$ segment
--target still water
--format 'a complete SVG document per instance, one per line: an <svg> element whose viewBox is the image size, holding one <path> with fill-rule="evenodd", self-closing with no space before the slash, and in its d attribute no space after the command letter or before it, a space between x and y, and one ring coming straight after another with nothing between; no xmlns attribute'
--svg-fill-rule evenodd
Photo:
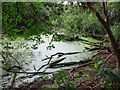
<svg viewBox="0 0 120 90"><path fill-rule="evenodd" d="M14 53L15 58L22 64L25 69L25 70L29 72L33 72L33 71L37 70L44 65L50 60L48 59L47 59L43 61L43 59L44 59L51 56L51 55L55 54L59 52L66 53L77 52L81 52L81 53L69 55L63 55L62 57L58 58L58 55L53 56L50 62L50 63L62 58L66 58L64 60L59 63L61 63L78 62L82 60L85 60L90 59L93 54L93 52L85 52L85 47L90 47L88 48L92 47L92 46L82 43L84 42L77 41L73 41L57 42L53 42L53 43L55 47L56 48L54 48L50 50L49 50L46 48L49 44L52 37L52 36L47 37L43 36L42 35L42 39L46 42L44 43L39 45L38 47L39 48L35 50L31 49L27 49L17 48L15 49L13 55ZM28 78L20 79L20 77L28 76L29 75L21 74L17 74L16 81L16 86L23 83L24 82L30 82L34 80L36 78L41 77L45 77L45 75L38 75L31 77L33 78ZM41 72L45 70L45 72L54 72L58 71L62 69L68 69L72 67L76 66L78 65L72 65L68 67L67 65L67 67L51 68L47 68L48 66L47 64L46 66L39 70L40 72L41 70ZM10 85L10 80L11 82L12 75L8 75L10 76L4 77L2 78L2 82L3 86L7 86ZM24 42L28 44L29 45L35 44L32 42L28 42L20 40L15 40L17 41L12 41L12 44L17 47L19 41L20 42ZM7 72L3 70L2 71L2 75L7 74ZM48 78L52 76L51 74L46 76L48 77Z"/></svg>

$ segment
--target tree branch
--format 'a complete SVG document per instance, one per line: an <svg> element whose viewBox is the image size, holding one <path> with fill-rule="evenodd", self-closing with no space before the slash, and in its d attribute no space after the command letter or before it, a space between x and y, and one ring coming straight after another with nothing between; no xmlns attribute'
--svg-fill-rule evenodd
<svg viewBox="0 0 120 90"><path fill-rule="evenodd" d="M101 66L102 68L108 60L115 54L113 53L109 55L105 60Z"/></svg>
<svg viewBox="0 0 120 90"><path fill-rule="evenodd" d="M99 21L103 24L105 24L105 22L97 11L92 7L88 5L88 2L86 2L86 6L96 15Z"/></svg>
<svg viewBox="0 0 120 90"><path fill-rule="evenodd" d="M119 73L120 71L120 55L117 42L116 41L111 30L110 31L109 23L109 19L105 16L107 16L107 5L106 0L103 0L102 3L103 8L102 6L103 10L103 12L105 21L102 19L100 15L95 9L88 5L87 1L86 4L86 5L91 11L92 9L92 13L93 11L96 16L97 16L98 20L102 23L100 24L103 24L104 28L105 28L109 38L110 38L110 41L113 49L114 55L115 55L118 62Z"/></svg>
<svg viewBox="0 0 120 90"><path fill-rule="evenodd" d="M4 70L8 72L17 73L30 74L35 74L33 75L38 74L50 74L54 72L23 72L25 71L22 72L20 71L8 70L4 68L3 69L0 65L0 69L1 68Z"/></svg>

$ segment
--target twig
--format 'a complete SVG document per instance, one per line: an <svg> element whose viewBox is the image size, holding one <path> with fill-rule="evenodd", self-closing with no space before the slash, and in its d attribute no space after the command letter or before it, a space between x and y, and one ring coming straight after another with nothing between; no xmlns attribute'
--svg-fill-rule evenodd
<svg viewBox="0 0 120 90"><path fill-rule="evenodd" d="M101 88L105 88L104 87L103 83L100 83L100 85L98 84L92 88L95 88L100 86Z"/></svg>
<svg viewBox="0 0 120 90"><path fill-rule="evenodd" d="M106 62L115 54L113 53L109 55L105 60L101 66L102 68L105 64L105 62Z"/></svg>
<svg viewBox="0 0 120 90"><path fill-rule="evenodd" d="M51 74L53 72L23 72L25 71L22 72L18 71L8 70L4 68L3 69L0 65L0 69L1 68L4 70L8 72L17 73L30 74L35 74L33 75L38 74Z"/></svg>
<svg viewBox="0 0 120 90"><path fill-rule="evenodd" d="M17 59L11 55L8 55L11 57L16 61L19 66L19 67L23 72L27 72L25 70L24 71Z"/></svg>
<svg viewBox="0 0 120 90"><path fill-rule="evenodd" d="M83 64L79 65L77 68L83 67L94 63L91 63L91 60L90 62Z"/></svg>
<svg viewBox="0 0 120 90"><path fill-rule="evenodd" d="M74 66L69 72L69 73L71 77L72 78L78 82L79 83L81 82L79 81L73 77L71 72L74 70Z"/></svg>
<svg viewBox="0 0 120 90"><path fill-rule="evenodd" d="M11 57L16 61L19 66L21 66L17 59L11 55L8 55Z"/></svg>
<svg viewBox="0 0 120 90"><path fill-rule="evenodd" d="M100 53L102 52L100 51L98 52L94 55L93 54L92 59L94 57Z"/></svg>
<svg viewBox="0 0 120 90"><path fill-rule="evenodd" d="M74 66L69 72L71 78L78 82L79 86L80 84L83 85L85 87L92 89L92 87L88 86L83 83L83 81L81 82L73 77L71 72L74 70Z"/></svg>
<svg viewBox="0 0 120 90"><path fill-rule="evenodd" d="M102 49L104 47L104 43L106 40L106 38L104 38L103 43L102 41L103 46Z"/></svg>
<svg viewBox="0 0 120 90"><path fill-rule="evenodd" d="M6 70L10 70L9 71L14 68L23 69L19 66L14 65L14 66L11 67Z"/></svg>

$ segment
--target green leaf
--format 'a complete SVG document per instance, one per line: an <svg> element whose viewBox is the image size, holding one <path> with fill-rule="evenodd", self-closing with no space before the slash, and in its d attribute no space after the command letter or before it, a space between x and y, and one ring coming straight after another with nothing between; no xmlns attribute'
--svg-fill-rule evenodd
<svg viewBox="0 0 120 90"><path fill-rule="evenodd" d="M110 83L109 79L108 81L107 79L105 82L105 88L108 88Z"/></svg>
<svg viewBox="0 0 120 90"><path fill-rule="evenodd" d="M102 62L104 61L100 60L101 63L104 63Z"/></svg>
<svg viewBox="0 0 120 90"><path fill-rule="evenodd" d="M97 70L99 64L95 63L94 66Z"/></svg>

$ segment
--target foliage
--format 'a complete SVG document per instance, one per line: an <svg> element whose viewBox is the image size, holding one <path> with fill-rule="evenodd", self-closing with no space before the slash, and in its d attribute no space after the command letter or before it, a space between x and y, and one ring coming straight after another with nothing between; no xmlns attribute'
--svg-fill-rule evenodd
<svg viewBox="0 0 120 90"><path fill-rule="evenodd" d="M120 37L120 16L119 18L120 14L120 2L110 2L112 3L107 3L109 4L108 9L108 16L110 20L110 26L114 36L117 41Z"/></svg>
<svg viewBox="0 0 120 90"><path fill-rule="evenodd" d="M75 85L74 84L70 82L70 78L64 75L65 74L63 70L61 71L59 71L55 77L56 77L56 81L58 85L62 88L76 88L74 87ZM64 78L64 76L65 76L65 77Z"/></svg>
<svg viewBox="0 0 120 90"><path fill-rule="evenodd" d="M99 73L101 77L101 81L99 81L105 83L105 88L120 88L119 84L120 82L120 75L118 73L118 69L117 68L110 70L110 68L102 68L104 69L101 68Z"/></svg>
<svg viewBox="0 0 120 90"><path fill-rule="evenodd" d="M119 18L120 14L120 2L109 2L108 5L109 3L108 8L108 16L110 19L110 25L113 25L117 23L120 23L120 16Z"/></svg>
<svg viewBox="0 0 120 90"><path fill-rule="evenodd" d="M117 32L119 29L118 30L116 24L118 24L118 22L116 23L116 21L112 25L115 25L111 27L113 32L113 34L111 33L111 29L109 28L110 26L109 26L109 16L108 16L109 14L107 14L107 9L106 9L107 8L106 2L102 2L103 8L102 9L103 9L104 21L98 12L96 11L97 10L88 5L87 2L86 5L88 8L93 11L97 18L99 19L99 21L101 22L101 24L103 24L103 26L104 26L109 37L110 38L111 44L113 49L113 52L116 57L116 59L118 63L117 72L115 72L116 69L114 70L115 67L108 68L106 63L107 61L108 60L112 54L105 59L105 62L103 63L101 62L101 60L100 61L98 56L98 60L99 60L99 62L101 62L100 64L95 62L95 64L94 65L97 70L97 72L99 72L99 74L98 75L103 83L104 82L105 83L105 88L108 88L109 87L111 88L112 87L112 88L119 88L120 85L119 84L120 84L120 81L119 81L120 80L119 73L120 73L120 62L119 62L120 60L119 54L120 54L119 52L118 45L117 41L115 41L115 38L118 39L119 36L118 37L114 37L113 34L115 35L115 34L120 34ZM111 12L112 13L112 15L110 15L114 17L114 15L113 15L113 11ZM101 67L100 64L104 64ZM117 30L114 30L113 28L117 29ZM105 65L105 68L104 68L104 65ZM114 33L115 31L116 33ZM102 79L104 79L103 81ZM105 1L105 0L104 0ZM113 9L114 9L114 8ZM110 12L110 11L109 11ZM110 70L111 69L111 70Z"/></svg>
<svg viewBox="0 0 120 90"><path fill-rule="evenodd" d="M64 11L63 15L60 15L63 17L62 26L66 31L64 32L69 35L73 35L78 33L79 34L80 33L81 25L82 18L80 16L81 13L79 12L79 8L77 8L73 6L68 5L68 6L63 7L66 8L66 7L69 9L66 10L67 9L63 9L66 11ZM82 11L81 9L80 11Z"/></svg>
<svg viewBox="0 0 120 90"><path fill-rule="evenodd" d="M99 85L100 83L104 83L104 87L107 88L120 88L119 86L120 80L120 76L118 72L118 68L112 67L113 68L108 68L108 64L107 66L108 63L105 64L104 66L105 67L102 67L100 66L104 64L103 62L105 61L100 59L99 58L100 55L96 55L95 58L94 56L92 62L96 62L94 64L94 66L96 69L97 70L96 77L100 77Z"/></svg>
<svg viewBox="0 0 120 90"><path fill-rule="evenodd" d="M2 68L7 70L13 66L14 66L15 62L13 65L14 60L8 56L14 53L13 52L9 52L15 47L12 47L10 42L4 42L2 43L3 47L4 50L0 53L3 59L2 64Z"/></svg>
<svg viewBox="0 0 120 90"><path fill-rule="evenodd" d="M25 39L35 41L33 42L37 42L30 48L35 49L37 49L39 44L46 42L42 40L41 35L50 35L56 32L54 30L53 28L57 25L56 24L59 26L58 22L63 18L59 17L58 17L62 12L62 8L61 4L54 3L48 2L16 2L3 2L3 11L2 15L3 25L3 33L4 33L10 37L11 39L15 39L15 37L18 37L18 33L19 34L25 37ZM51 43L54 41L51 41L49 46L47 47L49 48L54 47ZM57 21L57 23L54 23L54 21Z"/></svg>
<svg viewBox="0 0 120 90"><path fill-rule="evenodd" d="M1 60L2 64L2 69L3 69L9 72L10 71L18 71L22 69L22 65L23 66L29 65L27 64L32 61L33 54L32 53L29 49L29 45L28 44L21 41L15 42L11 42L8 40L2 40L1 45L2 45L1 49L2 49L0 54L2 57L2 62ZM26 58L28 56L32 59L28 59L30 60L28 62Z"/></svg>
<svg viewBox="0 0 120 90"><path fill-rule="evenodd" d="M93 13L88 14L90 15L82 15L84 16L83 19L82 23L83 29L86 33L87 30L87 32L92 33L93 30L96 34L101 34L105 35L105 31L103 26L102 25L97 19Z"/></svg>
<svg viewBox="0 0 120 90"><path fill-rule="evenodd" d="M63 18L63 22L62 20L63 24L63 28L64 27L66 31L65 33L69 34L67 35L72 34L70 35L79 34L88 33L92 33L92 31L93 31L98 34L103 34L104 36L105 32L104 28L101 24L97 19L93 13L90 13L85 9L81 7L75 6L69 6L68 4L67 8L68 6L68 9L64 11L63 15L61 15Z"/></svg>
<svg viewBox="0 0 120 90"><path fill-rule="evenodd" d="M36 2L38 3L30 2L31 3L25 2L3 2L2 16L2 20L3 26L2 28L4 33L11 37L14 36L18 36L16 35L20 34L24 35L27 39L37 42L35 44L30 47L33 49L37 49L39 44L44 43L44 42L41 37L41 35L49 35L53 34L53 37L47 48L51 49L56 47L51 43L54 41L58 41L65 40L65 38L61 37L61 38L56 36L55 33L57 33L57 28L61 28L65 30L65 32L64 33L69 35L84 34L92 33L93 30L96 34L100 34L104 35L105 31L103 27L99 21L97 19L94 14L89 12L90 11L85 8L74 5L67 5L63 6L62 4L53 3L49 2L48 3ZM100 69L100 65L103 64L103 60L99 59L99 55L92 59L96 61L94 65L97 70L97 72L96 76L101 77L101 82L104 82L106 88L111 87L118 87L118 83L120 80L119 74L116 72L116 68L112 69L105 67ZM120 12L120 4L118 3L111 3L110 7L109 8L109 12L108 17L110 17L110 21L111 29L117 41L120 37ZM14 54L13 49L15 50L15 47L11 46L11 43L7 42L4 42L4 39L2 43L3 49L1 53L3 59L2 64L3 64L2 68L8 70L12 68L10 67L16 66L16 65L15 60L14 58L13 58L9 56ZM61 70L57 75L56 77L56 81L60 87L64 87L73 88L74 84L69 82L70 80L68 77L64 77L64 76ZM22 47L27 47L24 42L23 42L19 44L17 48Z"/></svg>
<svg viewBox="0 0 120 90"><path fill-rule="evenodd" d="M116 41L120 39L120 23L117 23L113 25L112 24L111 29L113 34L116 40Z"/></svg>
<svg viewBox="0 0 120 90"><path fill-rule="evenodd" d="M32 2L28 3L22 2L3 2L2 9L3 7L2 11L3 9L2 17L3 23L2 21L3 25L3 32L9 35L9 36L13 36L17 34L24 33L25 36L28 37L32 35L42 33L42 32L45 33L49 33L49 26L47 25L51 25L46 21L49 19L47 15L47 13L45 13L43 9L44 7L43 3L36 3Z"/></svg>

